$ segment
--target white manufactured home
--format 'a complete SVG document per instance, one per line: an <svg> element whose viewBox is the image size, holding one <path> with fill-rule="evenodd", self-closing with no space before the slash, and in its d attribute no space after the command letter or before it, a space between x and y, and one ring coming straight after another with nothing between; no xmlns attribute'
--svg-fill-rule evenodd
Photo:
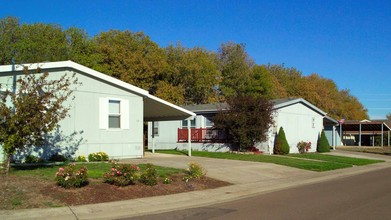
<svg viewBox="0 0 391 220"><path fill-rule="evenodd" d="M56 79L63 75L75 76L82 85L72 87L74 99L68 99L66 105L70 105L69 116L60 122L57 130L48 136L48 146L40 146L23 152L19 152L19 156L34 154L43 158L47 158L56 153L73 156L82 155L87 156L91 153L102 151L107 153L112 158L143 158L144 134L144 122L152 121L183 120L196 114L151 95L147 91L71 61L18 65L14 66L8 65L0 66L0 82L3 88L12 90L14 78L22 77L24 66L33 71L40 67L41 72L48 72L51 79Z"/></svg>
<svg viewBox="0 0 391 220"><path fill-rule="evenodd" d="M149 123L148 137L148 149L188 149L189 136L188 127L190 128L190 136L191 148L194 150L217 151L229 151L232 147L229 140L229 135L221 131L213 129L213 118L219 110L224 110L228 108L227 104L222 103L218 104L212 104L183 106L183 108L196 113L196 117L190 121L186 120L165 122L160 121ZM283 99L271 100L274 106L273 117L274 123L269 129L266 142L258 143L256 147L265 154L272 154L276 135L280 128L283 127L290 147L290 153L298 153L297 143L301 141L311 142L311 147L310 152L315 152L319 134L324 128L325 121L332 131L328 131L328 140L330 145L335 146L335 139L339 137L338 132L335 128L339 122L329 117L326 113L307 101L301 98L294 98L292 99Z"/></svg>

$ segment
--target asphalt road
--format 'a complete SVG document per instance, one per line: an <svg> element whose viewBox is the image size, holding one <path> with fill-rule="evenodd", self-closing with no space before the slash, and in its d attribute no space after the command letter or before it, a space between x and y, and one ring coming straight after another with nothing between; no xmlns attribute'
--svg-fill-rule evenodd
<svg viewBox="0 0 391 220"><path fill-rule="evenodd" d="M152 220L179 219L201 220L204 219L233 219L237 220L254 219L342 219L340 220L352 219L356 220L363 219L391 219L391 168L385 169L354 176L336 179L320 183L292 188L248 198L210 206L145 216L140 216L132 219Z"/></svg>

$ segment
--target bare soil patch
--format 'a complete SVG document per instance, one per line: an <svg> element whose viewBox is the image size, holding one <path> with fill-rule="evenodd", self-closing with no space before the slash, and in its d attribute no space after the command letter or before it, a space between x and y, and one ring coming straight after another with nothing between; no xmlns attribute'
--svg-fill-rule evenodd
<svg viewBox="0 0 391 220"><path fill-rule="evenodd" d="M54 207L90 204L123 200L171 194L199 190L210 189L230 185L230 183L225 182L206 177L199 179L193 179L187 182L182 181L184 174L179 174L171 177L173 183L164 185L161 179L156 186L147 186L140 183L124 187L119 187L104 183L99 179L89 179L90 183L86 186L81 188L66 189L56 185L54 180L52 181L32 177L12 176L0 176L0 210Z"/></svg>

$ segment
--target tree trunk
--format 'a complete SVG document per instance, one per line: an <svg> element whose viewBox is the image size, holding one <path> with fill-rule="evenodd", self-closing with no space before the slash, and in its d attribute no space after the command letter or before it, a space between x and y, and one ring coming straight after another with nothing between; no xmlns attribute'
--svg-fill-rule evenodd
<svg viewBox="0 0 391 220"><path fill-rule="evenodd" d="M7 154L7 158L5 164L6 168L5 166L5 170L7 177L9 174L10 168L10 164L12 155L11 154Z"/></svg>

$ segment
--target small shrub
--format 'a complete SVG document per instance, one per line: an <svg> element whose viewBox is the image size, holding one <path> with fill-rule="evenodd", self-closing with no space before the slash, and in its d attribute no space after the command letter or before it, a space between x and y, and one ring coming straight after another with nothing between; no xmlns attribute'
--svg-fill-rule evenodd
<svg viewBox="0 0 391 220"><path fill-rule="evenodd" d="M53 154L49 159L49 161L54 162L63 162L67 161L68 157L67 159L64 155L58 154Z"/></svg>
<svg viewBox="0 0 391 220"><path fill-rule="evenodd" d="M188 177L198 179L204 176L205 176L206 172L204 168L199 164L194 162L190 162L189 165L187 172L187 175Z"/></svg>
<svg viewBox="0 0 391 220"><path fill-rule="evenodd" d="M320 137L318 135L317 151L317 152L321 153L326 152L330 152L330 146L328 142L327 138L324 132L324 130L322 130Z"/></svg>
<svg viewBox="0 0 391 220"><path fill-rule="evenodd" d="M311 142L308 142L302 141L298 143L297 146L298 149L300 153L305 153L309 151L310 148L311 150Z"/></svg>
<svg viewBox="0 0 391 220"><path fill-rule="evenodd" d="M90 162L97 161L108 161L109 159L109 157L107 153L103 152L95 152L97 153L92 153L88 155L88 159Z"/></svg>
<svg viewBox="0 0 391 220"><path fill-rule="evenodd" d="M157 184L158 179L158 175L155 166L152 164L147 164L145 169L140 176L140 182L146 185L152 186Z"/></svg>
<svg viewBox="0 0 391 220"><path fill-rule="evenodd" d="M110 172L104 174L103 178L105 183L106 183L118 186L125 186L133 184L137 181L139 173L140 168L136 165L130 164L122 164L118 165L117 163L114 163L112 167Z"/></svg>
<svg viewBox="0 0 391 220"><path fill-rule="evenodd" d="M76 162L87 162L87 160L85 156L81 155L76 158Z"/></svg>
<svg viewBox="0 0 391 220"><path fill-rule="evenodd" d="M41 157L40 157L37 159L37 163L44 163L47 161Z"/></svg>
<svg viewBox="0 0 391 220"><path fill-rule="evenodd" d="M172 179L171 179L167 177L165 177L163 181L163 184L171 184L172 183Z"/></svg>
<svg viewBox="0 0 391 220"><path fill-rule="evenodd" d="M87 168L83 167L76 171L74 162L68 166L64 167L65 168L60 167L58 172L56 173L55 178L56 181L58 185L63 187L66 188L77 187L81 187L87 185L88 183Z"/></svg>
<svg viewBox="0 0 391 220"><path fill-rule="evenodd" d="M283 127L280 127L280 129L277 136L274 144L274 148L273 150L274 154L282 155L285 154L289 154L290 147L286 139L285 133Z"/></svg>
<svg viewBox="0 0 391 220"><path fill-rule="evenodd" d="M24 163L30 164L32 163L36 163L38 162L38 158L36 156L32 155L29 155L25 157Z"/></svg>

